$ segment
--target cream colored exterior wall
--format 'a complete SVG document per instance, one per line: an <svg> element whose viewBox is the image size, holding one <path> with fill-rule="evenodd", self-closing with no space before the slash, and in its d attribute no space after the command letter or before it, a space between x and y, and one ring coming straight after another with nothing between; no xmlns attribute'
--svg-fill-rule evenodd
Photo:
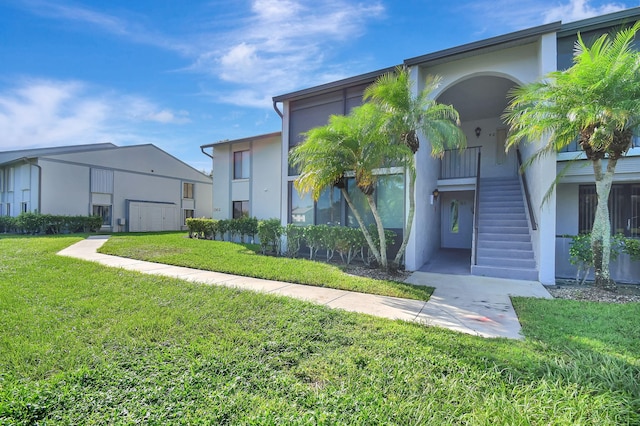
<svg viewBox="0 0 640 426"><path fill-rule="evenodd" d="M233 201L249 201L249 215L258 219L281 218L281 191L282 137L278 134L244 139L238 142L230 141L213 145L213 219L229 219L233 216L232 205ZM250 168L249 179L233 179L233 161L234 153L240 151L250 151Z"/></svg>
<svg viewBox="0 0 640 426"><path fill-rule="evenodd" d="M441 86L431 94L435 99L450 87L465 80L480 76L494 76L508 79L517 84L524 84L535 81L541 75L556 68L556 37L554 32L542 36L537 42L476 55L431 66L413 67L412 78L417 81L416 90L422 90L426 76L435 74L442 77ZM437 187L439 164L428 156L429 148L425 142L416 156L416 165L418 172L416 202L416 219L406 257L406 268L410 270L416 269L423 265L440 246L440 218L438 201L431 206L429 194ZM555 282L555 198L541 208L542 200L547 189L555 176L555 159L551 158L535 164L527 170L528 181L532 183L532 197L533 207L536 212L539 229L532 232L532 241L538 265L540 282L549 283ZM504 172L491 167L496 161L495 130L504 127L499 116L494 118L463 123L463 130L468 138L468 146L483 145L481 175L485 177L495 177ZM480 127L484 130L479 141L472 130L476 127ZM525 158L532 154L534 147L523 148ZM515 162L512 152L508 161ZM422 135L421 140L427 140Z"/></svg>

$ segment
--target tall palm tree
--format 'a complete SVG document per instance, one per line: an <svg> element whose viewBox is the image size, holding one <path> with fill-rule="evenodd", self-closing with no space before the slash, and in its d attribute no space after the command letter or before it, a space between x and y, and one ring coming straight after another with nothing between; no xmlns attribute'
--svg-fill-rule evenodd
<svg viewBox="0 0 640 426"><path fill-rule="evenodd" d="M573 66L566 70L551 72L541 81L522 86L513 90L511 102L505 111L504 118L511 127L506 146L511 147L523 141L533 142L546 139L546 144L532 156L526 164L530 164L542 156L554 154L577 139L579 146L593 167L598 201L591 237L591 246L593 254L596 285L604 287L614 286L609 271L611 236L608 201L617 162L630 148L634 131L640 125L640 54L633 49L632 44L640 27L638 23L613 35L603 34L589 48L579 34L576 42ZM547 193L545 200L550 196L557 180Z"/></svg>
<svg viewBox="0 0 640 426"><path fill-rule="evenodd" d="M297 190L303 193L310 192L316 202L323 191L334 186L339 188L354 215L377 262L383 270L388 268L384 228L377 207L374 194L379 170L395 164L411 167L413 159L410 151L404 146L391 144L380 130L385 121L383 112L373 104L365 104L352 110L348 116L332 115L327 125L314 128L306 133L304 142L293 149L290 155L290 163L299 169L299 175L294 184ZM375 221L379 237L379 246L375 244L362 217L363 212L358 211L347 189L346 178L352 172L356 186L364 195Z"/></svg>
<svg viewBox="0 0 640 426"><path fill-rule="evenodd" d="M386 112L386 121L382 129L393 143L407 146L414 156L420 146L418 134L421 133L430 143L432 156L441 157L446 149L466 147L466 138L459 126L459 115L453 106L441 104L431 98L432 92L439 86L441 79L437 76L430 76L426 79L424 89L415 96L413 94L413 82L407 68L398 67L395 72L384 74L365 90L364 95L365 100L370 100ZM416 171L412 161L407 171L409 175L409 210L402 244L393 262L394 268L398 266L405 251L412 228L415 211L415 193Z"/></svg>

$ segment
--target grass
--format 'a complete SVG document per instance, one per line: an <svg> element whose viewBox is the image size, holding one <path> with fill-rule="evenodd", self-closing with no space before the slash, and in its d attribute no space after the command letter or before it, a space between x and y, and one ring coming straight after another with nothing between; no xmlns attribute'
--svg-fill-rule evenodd
<svg viewBox="0 0 640 426"><path fill-rule="evenodd" d="M173 279L136 273L55 255L57 251L79 240L75 237L39 238L0 238L0 424L431 424L516 425L579 424L615 425L640 423L638 305L600 305L552 300L516 299L515 304L523 322L527 341L489 340L435 328L340 311L282 297L194 284Z"/></svg>
<svg viewBox="0 0 640 426"><path fill-rule="evenodd" d="M313 261L261 255L259 245L192 239L188 239L184 233L160 233L156 234L129 234L112 236L99 251L102 253L161 263L266 279L325 287L380 295L422 300L428 300L433 291L431 287L412 285L397 281L381 280L349 275L336 265Z"/></svg>

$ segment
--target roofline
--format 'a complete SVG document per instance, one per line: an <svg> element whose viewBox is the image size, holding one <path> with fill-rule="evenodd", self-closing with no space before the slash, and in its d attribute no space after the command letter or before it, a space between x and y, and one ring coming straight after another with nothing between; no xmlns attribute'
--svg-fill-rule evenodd
<svg viewBox="0 0 640 426"><path fill-rule="evenodd" d="M505 44L512 44L516 43L523 44L529 41L533 41L542 35L547 33L556 32L561 28L561 22L557 21L552 23L534 27L466 44L424 55L407 59L403 62L407 66L412 66L444 59L463 54L494 47Z"/></svg>
<svg viewBox="0 0 640 426"><path fill-rule="evenodd" d="M558 34L558 38L574 35L578 32L590 31L610 26L614 22L618 20L620 24L624 24L625 22L630 23L640 20L640 6L604 15L597 16L581 20L563 24Z"/></svg>
<svg viewBox="0 0 640 426"><path fill-rule="evenodd" d="M74 150L68 152L78 152L95 150L110 149L117 148L119 147L111 142L103 142L101 143L86 144L72 145L66 145L43 147L35 148L17 149L5 151L0 151L0 154L7 154L20 152L24 152L26 153L35 151L46 150L54 150L61 149L74 148Z"/></svg>
<svg viewBox="0 0 640 426"><path fill-rule="evenodd" d="M222 140L208 144L199 146L201 149L210 148L220 145L230 143L235 143L248 142L252 141L265 139L277 136L281 136L282 131L277 131L275 132L247 137L239 139L231 140Z"/></svg>
<svg viewBox="0 0 640 426"><path fill-rule="evenodd" d="M277 96L272 98L274 103L304 97L311 94L316 94L324 92L329 92L346 86L350 86L356 83L362 83L372 81L380 76L394 71L397 67L403 65L401 64L355 76L331 82L324 84Z"/></svg>

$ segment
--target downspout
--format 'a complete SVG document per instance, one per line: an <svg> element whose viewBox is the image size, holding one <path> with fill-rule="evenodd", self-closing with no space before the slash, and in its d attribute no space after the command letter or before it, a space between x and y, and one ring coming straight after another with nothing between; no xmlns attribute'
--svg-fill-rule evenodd
<svg viewBox="0 0 640 426"><path fill-rule="evenodd" d="M284 118L283 113L279 110L277 106L277 102L275 101L273 101L273 107L276 112L280 117L282 119Z"/></svg>
<svg viewBox="0 0 640 426"><path fill-rule="evenodd" d="M201 147L201 152L212 159L215 158L212 155L205 151L205 146L201 146L200 149Z"/></svg>
<svg viewBox="0 0 640 426"><path fill-rule="evenodd" d="M42 213L41 209L42 187L41 189L42 179L42 168L36 163L31 162L29 158L25 157L21 158L25 163L35 167L38 168L38 208L36 212L41 213Z"/></svg>

